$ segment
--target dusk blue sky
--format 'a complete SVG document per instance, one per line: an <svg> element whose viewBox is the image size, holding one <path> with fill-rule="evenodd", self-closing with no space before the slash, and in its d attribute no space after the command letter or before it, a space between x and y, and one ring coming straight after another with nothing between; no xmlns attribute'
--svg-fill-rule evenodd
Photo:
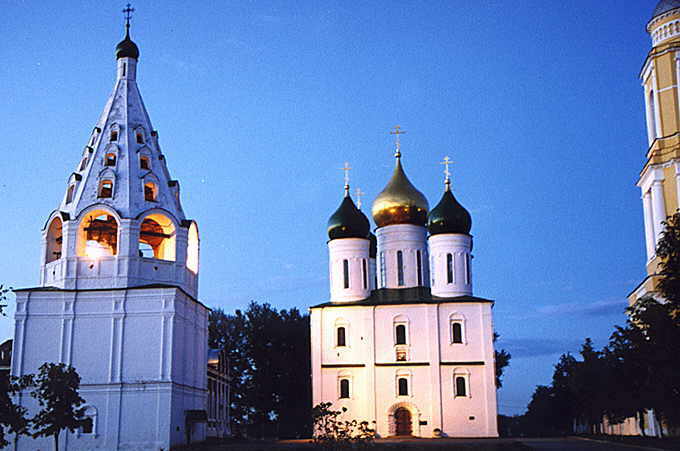
<svg viewBox="0 0 680 451"><path fill-rule="evenodd" d="M577 350L586 336L604 346L615 325L625 322L626 295L643 279L645 259L640 191L635 185L647 149L639 71L651 44L644 28L656 1L561 1L451 0L408 2L285 1L135 2L132 36L141 49L137 81L173 177L181 182L184 211L199 224L201 235L200 299L209 306L231 312L252 300L300 310L328 300L326 221L342 200L342 162L351 162L351 186L365 191L364 212L389 179L394 160L390 128L399 123L408 133L402 137L403 164L409 177L434 207L443 189L442 157L451 156L454 194L473 216L475 295L495 299L494 321L501 338L498 344L514 354L498 395L501 414L523 413L536 384L548 384L560 353ZM0 72L0 202L4 212L0 226L0 283L24 288L38 284L41 227L63 197L67 180L112 89L115 76L114 46L123 36L122 2L79 1L51 2L3 0L1 17ZM11 336L13 308L0 321L0 339Z"/></svg>

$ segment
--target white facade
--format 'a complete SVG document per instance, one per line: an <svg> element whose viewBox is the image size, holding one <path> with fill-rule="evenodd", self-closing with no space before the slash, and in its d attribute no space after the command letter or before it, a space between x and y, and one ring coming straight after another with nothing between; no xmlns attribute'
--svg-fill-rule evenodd
<svg viewBox="0 0 680 451"><path fill-rule="evenodd" d="M330 302L311 307L311 337L313 404L331 401L333 410L348 409L342 417L375 423L377 436L413 435L420 437L498 437L492 311L493 302L472 296L471 254L472 242L469 214L455 201L448 189L439 206L439 228L428 236L422 213L426 201L406 179L398 159L395 174L381 196L388 199L386 210L377 209L383 224L376 229L377 245L375 268L372 272L377 275L377 289L369 284L370 290L357 289L350 269L349 284L342 285L344 267L338 263L352 252L362 260L366 251L356 243L367 241L361 238L333 238L332 232L346 225L356 236L364 232L356 228L356 213L347 213L344 225L335 213L329 221L329 240L331 295ZM407 203L414 199L420 203L419 208ZM444 233L459 228L465 233ZM430 290L431 274L434 282Z"/></svg>
<svg viewBox="0 0 680 451"><path fill-rule="evenodd" d="M208 309L197 300L199 236L196 223L185 218L179 199L179 183L170 178L170 174L136 84L137 58L118 55L115 87L67 184L61 206L49 216L43 232L40 287L18 290L12 374L18 376L36 372L43 362L62 362L75 367L81 377L81 395L86 401L86 415L92 419L92 429L61 433L61 449L113 449L168 450L174 445L205 439L205 428ZM52 439L38 440L22 437L11 448L19 450L49 449ZM38 408L34 400L25 394L18 399L32 413Z"/></svg>

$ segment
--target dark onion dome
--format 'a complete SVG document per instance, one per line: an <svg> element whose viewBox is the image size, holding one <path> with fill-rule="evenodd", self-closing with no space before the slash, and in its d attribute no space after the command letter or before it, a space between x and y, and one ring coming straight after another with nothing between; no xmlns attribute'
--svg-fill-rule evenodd
<svg viewBox="0 0 680 451"><path fill-rule="evenodd" d="M449 184L447 180L446 188L442 197L438 204L432 209L428 216L428 229L431 235L448 233L469 234L471 227L471 217L468 211L459 203L451 192Z"/></svg>
<svg viewBox="0 0 680 451"><path fill-rule="evenodd" d="M115 51L116 59L127 57L137 59L139 58L139 49L135 43L130 39L129 28L127 28L125 37L122 41L117 44Z"/></svg>
<svg viewBox="0 0 680 451"><path fill-rule="evenodd" d="M423 194L410 182L403 169L399 157L397 157L396 165L392 176L387 185L374 201L372 208L372 214L377 227L381 227L396 224L411 224L424 226L427 220L427 213L429 206L427 200Z"/></svg>
<svg viewBox="0 0 680 451"><path fill-rule="evenodd" d="M370 232L370 225L367 217L357 208L346 189L345 197L339 207L328 220L328 235L331 240L342 238L367 238Z"/></svg>
<svg viewBox="0 0 680 451"><path fill-rule="evenodd" d="M369 258L371 258L375 259L377 256L377 238L375 234L371 233L369 235L370 244L369 249Z"/></svg>
<svg viewBox="0 0 680 451"><path fill-rule="evenodd" d="M653 12L652 17L653 18L677 8L680 8L680 0L660 0Z"/></svg>

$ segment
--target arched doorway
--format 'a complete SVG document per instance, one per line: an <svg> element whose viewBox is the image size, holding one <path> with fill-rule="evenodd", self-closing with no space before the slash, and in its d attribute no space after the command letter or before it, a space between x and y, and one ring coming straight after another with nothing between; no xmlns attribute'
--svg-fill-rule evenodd
<svg viewBox="0 0 680 451"><path fill-rule="evenodd" d="M395 435L399 436L412 435L412 421L411 412L407 409L403 407L399 407L394 413L395 429Z"/></svg>

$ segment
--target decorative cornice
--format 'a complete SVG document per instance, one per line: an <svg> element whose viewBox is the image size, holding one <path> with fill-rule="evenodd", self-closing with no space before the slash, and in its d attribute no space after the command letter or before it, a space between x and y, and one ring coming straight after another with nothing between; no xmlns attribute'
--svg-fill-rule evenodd
<svg viewBox="0 0 680 451"><path fill-rule="evenodd" d="M680 35L680 19L677 19L666 23L654 29L650 33L651 37L653 46L656 46L662 42L666 40ZM676 10L673 14L677 14Z"/></svg>

